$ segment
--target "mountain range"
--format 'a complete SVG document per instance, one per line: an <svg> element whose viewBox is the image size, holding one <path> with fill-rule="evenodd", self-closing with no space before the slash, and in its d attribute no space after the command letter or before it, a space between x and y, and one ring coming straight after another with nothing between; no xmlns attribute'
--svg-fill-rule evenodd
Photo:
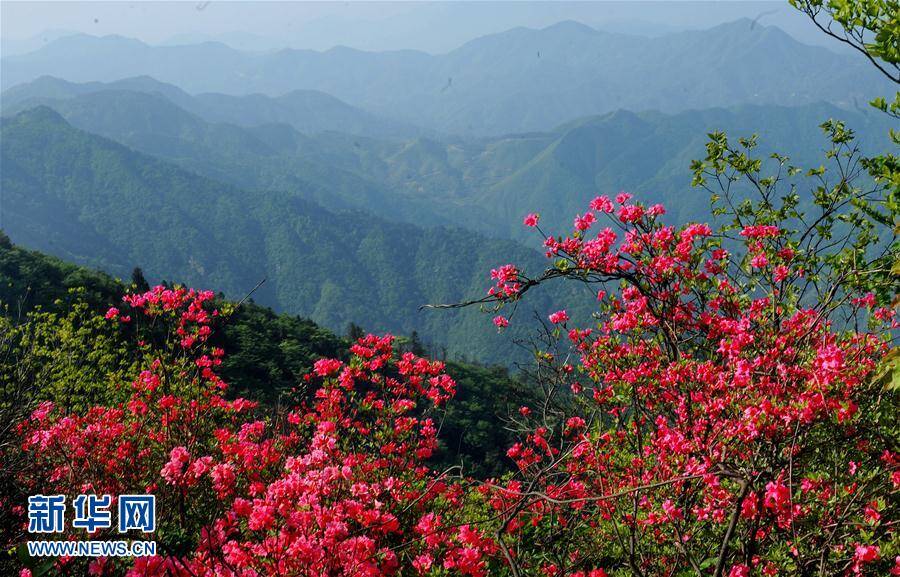
<svg viewBox="0 0 900 577"><path fill-rule="evenodd" d="M447 53L282 50L268 53L245 53L217 43L157 47L121 37L65 36L33 52L2 59L0 225L16 243L122 276L140 265L151 281L167 279L243 297L264 277L253 298L280 311L305 316L337 332L353 323L371 331L418 335L449 354L510 366L524 356L513 340L529 336L515 324L500 336L478 310L419 311L421 305L483 296L491 268L512 261L534 271L544 267L539 235L521 225L525 213L539 212L544 230L562 234L594 195L631 191L646 203L664 202L671 223L709 219L707 194L690 188L690 161L704 156L708 132L723 130L735 137L760 133L759 156L778 150L800 166L819 166L826 143L817 126L829 118L842 119L859 134L862 151L878 151L886 142L887 122L863 103L885 85L857 60L798 43L778 29L740 20L717 28L645 38L599 31L570 21L539 30L519 28L477 39ZM567 305L574 317L587 315L593 297L568 289L543 290L519 316Z"/></svg>
<svg viewBox="0 0 900 577"><path fill-rule="evenodd" d="M191 96L176 87L144 77L109 83L76 84L48 77L3 92L2 113L9 115L41 104L52 108L77 127L103 136L196 173L263 194L273 191L288 192L331 210L363 210L387 220L430 226L460 226L488 236L530 241L540 240L520 225L522 214L539 211L548 230L564 230L595 194L631 190L647 202L663 202L680 222L707 218L708 199L704 193L690 190L689 161L703 156L707 132L723 130L735 137L761 133L761 154L779 150L800 165L818 165L825 144L817 125L829 118L840 118L862 135L860 146L871 151L886 143L887 124L882 116L864 109L845 110L824 102L800 106L748 105L673 113L619 111L574 120L549 131L470 139L422 135L403 137L355 135L337 131L334 124L317 133L296 128L327 117L312 110L295 110L280 123L239 122L265 106L252 106L246 98L211 94ZM224 111L204 103L230 101ZM275 100L261 95L263 103Z"/></svg>
<svg viewBox="0 0 900 577"><path fill-rule="evenodd" d="M236 96L218 93L205 93L191 95L176 86L158 81L148 76L130 77L107 83L94 81L82 83L74 83L50 76L42 76L33 81L15 86L3 92L2 103L4 110L23 109L42 103L110 91L130 91L159 95L188 112L210 122L226 122L244 126L254 126L270 123L281 123L289 125L300 132L313 133L328 131L393 138L410 137L425 134L426 130L400 122L388 120L350 105L328 94L314 90L295 90L277 97L255 94Z"/></svg>
<svg viewBox="0 0 900 577"><path fill-rule="evenodd" d="M80 264L97 267L124 277L134 266L141 266L152 282L169 279L200 287L213 287L237 299L249 292L261 279L268 279L253 296L262 304L309 318L340 331L353 322L371 331L420 334L425 342L445 347L449 354L509 365L521 356L511 339L493 331L488 317L473 308L459 311L419 311L422 304L456 302L485 294L490 269L509 260L539 268L543 260L537 253L510 241L493 240L458 229L418 227L386 221L361 212L332 213L289 192L258 193L210 179L71 126L52 109L40 106L1 120L3 229L16 242ZM532 304L543 314L574 296L570 292L538 295Z"/></svg>
<svg viewBox="0 0 900 577"><path fill-rule="evenodd" d="M540 29L519 28L478 38L444 54L435 55L409 50L369 52L340 47L322 51L288 49L267 53L243 52L215 42L174 46L153 46L125 37L76 35L60 38L31 53L3 58L2 89L50 75L75 82L112 81L145 74L193 93L213 92L234 95L263 94L278 97L300 90L321 91L378 116L448 134L485 135L547 130L578 117L606 113L622 108L637 111L652 109L672 113L692 109L749 104L802 105L824 100L845 108L887 92L888 83L861 60L799 43L778 28L743 19L704 30L682 32L650 38L596 30L571 20Z"/></svg>

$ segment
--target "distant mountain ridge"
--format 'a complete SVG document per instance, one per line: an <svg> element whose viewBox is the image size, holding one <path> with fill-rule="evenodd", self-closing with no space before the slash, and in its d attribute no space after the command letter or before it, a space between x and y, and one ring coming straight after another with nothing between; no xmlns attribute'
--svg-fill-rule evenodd
<svg viewBox="0 0 900 577"><path fill-rule="evenodd" d="M238 96L215 93L190 94L171 84L161 82L149 76L137 76L109 82L97 82L75 83L51 76L42 76L32 81L6 89L0 98L5 113L22 110L58 99L65 99L112 90L124 90L161 95L173 103L209 122L226 122L243 126L253 126L270 123L288 124L303 134L333 131L386 138L400 138L426 134L425 130L402 122L388 120L352 106L332 96L316 90L295 90L277 97L271 97L261 94Z"/></svg>
<svg viewBox="0 0 900 577"><path fill-rule="evenodd" d="M72 81L113 81L137 75L148 75L193 93L214 92L236 95L259 93L277 97L299 89L322 91L370 113L449 134L490 135L546 130L576 118L622 108L636 111L654 109L673 114L689 109L746 104L800 105L823 101L850 108L855 99L864 102L886 91L888 84L860 60L800 43L777 28L745 19L699 31L682 32L649 38L603 32L575 22L564 22L541 29L519 28L475 39L446 54L434 55L413 51L367 52L339 47L322 52L287 49L269 53L244 53L218 43L175 46L152 46L120 37L69 36L55 41L32 53L4 58L4 88L50 74Z"/></svg>
<svg viewBox="0 0 900 577"><path fill-rule="evenodd" d="M4 115L41 102L57 110L74 126L112 139L138 151L164 159L190 171L258 193L286 192L335 210L358 210L376 214L379 218L428 226L459 226L494 237L535 241L521 225L522 214L539 211L548 230L563 230L594 195L629 190L648 202L663 202L679 221L707 219L708 200L703 192L690 190L689 161L703 156L707 132L724 129L735 137L760 132L762 152L775 150L791 155L796 163L819 165L824 144L818 125L828 118L845 119L849 127L869 136L860 143L864 150L875 150L888 127L883 117L865 109L848 111L823 103L792 107L748 105L673 113L619 111L575 120L548 131L479 139L462 139L421 136L405 139L383 139L335 133L303 134L284 124L246 126L206 121L163 96L179 89L145 81L141 85L150 92L104 89L88 93L74 84L69 91L80 95L65 99L4 100ZM191 110L199 106L188 94L174 92ZM19 88L16 98L25 97L24 86Z"/></svg>

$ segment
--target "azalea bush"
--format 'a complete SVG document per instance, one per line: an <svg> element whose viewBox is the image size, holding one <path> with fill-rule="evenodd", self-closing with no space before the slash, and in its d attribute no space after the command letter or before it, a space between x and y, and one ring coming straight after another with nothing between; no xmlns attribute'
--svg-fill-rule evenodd
<svg viewBox="0 0 900 577"><path fill-rule="evenodd" d="M852 132L836 121L822 125L831 142L830 166L803 172L784 157L754 158L755 138L732 142L723 134L711 134L707 158L694 164L695 183L710 190L721 226L667 224L663 205L646 206L625 193L594 198L567 235L543 234L537 214L527 215L524 224L541 232L550 266L531 277L512 263L493 270L489 296L479 302L501 312L521 303L534 286L560 280L584 284L598 308L592 320L575 323L564 310L549 313L535 353L535 375L547 395L544 402L520 409L521 441L508 450L519 466L517 474L490 487L491 504L501 517L497 540L512 575L729 575L900 575L900 541L897 534L900 469L895 352L890 352L898 324L891 302L897 287L897 192L862 178ZM798 192L804 178L814 184L805 202ZM517 319L499 314L493 321L501 329Z"/></svg>
<svg viewBox="0 0 900 577"><path fill-rule="evenodd" d="M161 552L156 558L32 561L22 571L23 575L42 573L108 575L389 575L405 568L427 574L430 570L484 576L496 546L480 530L460 518L467 496L450 471L436 472L426 465L437 445L437 426L431 415L442 408L456 391L442 364L407 353L395 357L391 337L364 336L351 347L349 360L320 359L305 382L313 398L299 390L297 405L281 411L262 411L253 401L226 397L227 385L217 373L225 352L208 344L221 315L212 305L213 293L161 286L140 294L126 295L122 306L110 309L105 318L145 350L146 364L130 385L126 401L70 412L45 402L17 427L25 460L15 479L24 494L156 494L159 528L153 536ZM13 509L20 522L12 541L24 541L24 512L21 503ZM111 528L89 535L93 539L118 538ZM88 538L84 531L69 530L64 538Z"/></svg>

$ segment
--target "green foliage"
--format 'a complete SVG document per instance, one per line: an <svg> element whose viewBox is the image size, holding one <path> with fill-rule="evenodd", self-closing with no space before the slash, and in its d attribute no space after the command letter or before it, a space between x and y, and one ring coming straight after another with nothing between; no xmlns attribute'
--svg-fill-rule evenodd
<svg viewBox="0 0 900 577"><path fill-rule="evenodd" d="M896 391L900 390L900 348L894 347L882 360L881 366L876 378L876 382L883 384L884 389L890 391Z"/></svg>
<svg viewBox="0 0 900 577"><path fill-rule="evenodd" d="M49 256L12 245L8 241L0 246L0 304L3 316L13 329L19 354L27 353L36 370L34 381L44 383L41 395L71 408L122 400L116 389L133 378L132 367L140 352L122 347L121 331L127 330L102 318L108 307L116 305L124 292L142 290L140 269L135 270L130 288L106 274L70 264ZM239 391L257 397L275 399L279 393L298 384L302 375L311 369L314 361L322 356L339 356L346 347L346 342L307 319L277 313L248 301L239 307L220 299L218 305L229 312L213 342L231 353L220 371L226 380L235 383Z"/></svg>
<svg viewBox="0 0 900 577"><path fill-rule="evenodd" d="M896 84L900 82L900 3L896 0L789 0L792 6L805 13L825 33L850 46L865 56L873 66ZM896 190L900 190L900 161L895 154L886 153L879 156L864 159L864 165L873 177L888 184ZM892 101L880 96L871 102L872 106L894 119L900 119L900 92L896 92ZM889 132L891 141L894 145L900 145L900 134L892 127Z"/></svg>
<svg viewBox="0 0 900 577"><path fill-rule="evenodd" d="M791 5L807 14L821 30L862 53L883 73L896 82L900 81L900 3L896 0L789 0ZM835 29L834 23L840 26L840 30Z"/></svg>
<svg viewBox="0 0 900 577"><path fill-rule="evenodd" d="M246 304L237 308L225 319L219 332L213 336L212 343L225 349L229 353L219 371L225 380L237 388L237 393L275 400L279 394L299 385L303 375L309 371L315 361L322 357L337 358L346 353L347 342L307 319L274 313L271 309Z"/></svg>
<svg viewBox="0 0 900 577"><path fill-rule="evenodd" d="M7 316L21 317L39 305L47 312L65 310L77 300L84 301L98 308L113 305L121 286L108 275L65 262L59 259L13 246L6 235L0 230L0 301L7 309L2 313ZM75 294L70 289L79 289Z"/></svg>
<svg viewBox="0 0 900 577"><path fill-rule="evenodd" d="M465 474L481 478L498 477L511 469L512 463L506 455L506 450L515 441L515 434L506 426L509 419L520 407L533 402L536 397L534 391L511 378L507 370L499 367L481 367L454 362L449 362L447 369L457 382L458 392L449 406L440 428L440 437L443 450L439 453L440 463L437 467L461 463Z"/></svg>
<svg viewBox="0 0 900 577"><path fill-rule="evenodd" d="M76 300L67 311L55 312L33 311L28 317L28 321L14 328L20 335L18 339L19 357L27 356L35 373L30 379L40 384L38 399L47 399L68 410L81 411L93 405L112 406L127 399L130 392L129 384L138 373L140 352L127 346L119 334L119 328L105 319L80 298L85 291L71 288L71 297Z"/></svg>
<svg viewBox="0 0 900 577"><path fill-rule="evenodd" d="M805 13L824 32L850 46L865 56L873 66L896 84L900 84L900 3L896 0L789 0L791 5ZM895 237L900 228L896 215L900 210L900 157L888 150L880 155L860 158L861 164L875 181L891 191L887 205L893 219L884 219L872 214L867 215L888 227L894 227ZM897 91L892 101L880 96L870 103L873 107L894 120L900 119L900 91ZM895 283L900 275L900 258L895 255L894 259L882 263L889 271ZM889 133L891 143L896 147L900 147L900 134L891 126ZM840 27L840 31L833 29L834 23ZM869 212L865 207L860 207L862 211Z"/></svg>
<svg viewBox="0 0 900 577"><path fill-rule="evenodd" d="M896 154L886 153L880 155L863 159L863 164L872 177L890 187L896 191L900 191L900 158ZM895 95L894 100L889 102L882 98L877 98L871 102L872 106L894 119L900 120L900 90ZM895 146L900 147L900 133L892 127L889 131L890 140Z"/></svg>
<svg viewBox="0 0 900 577"><path fill-rule="evenodd" d="M709 134L706 159L692 161L693 184L710 191L713 215L728 215L732 220L723 229L726 233L740 231L749 223L769 225L777 223L793 227L799 241L787 248L797 253L795 261L808 280L802 290L810 292L807 298L840 302L840 295L833 294L837 284L856 294L875 293L882 304L890 304L896 293L896 273L891 269L900 251L900 242L893 228L900 214L900 201L897 189L882 181L866 178L863 159L855 140L855 134L840 121L828 120L820 126L830 145L825 154L827 164L804 170L785 156L775 153L766 158L755 156L758 137L742 138L735 143L723 132Z"/></svg>

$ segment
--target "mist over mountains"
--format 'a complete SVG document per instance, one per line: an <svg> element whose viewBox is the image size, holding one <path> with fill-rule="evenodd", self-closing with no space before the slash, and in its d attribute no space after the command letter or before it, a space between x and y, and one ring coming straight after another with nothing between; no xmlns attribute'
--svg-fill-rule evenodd
<svg viewBox="0 0 900 577"><path fill-rule="evenodd" d="M33 81L15 86L3 92L2 105L5 111L25 109L39 104L114 91L128 91L160 96L187 112L210 122L221 122L250 127L266 124L286 124L303 133L315 133L329 131L394 138L410 137L431 132L402 122L389 120L350 105L324 92L313 90L295 90L276 97L271 97L260 93L238 96L219 93L203 93L191 95L174 85L161 82L149 76L130 77L110 82L96 82L74 83L50 76L42 76ZM96 102L96 98L81 98L83 103Z"/></svg>
<svg viewBox="0 0 900 577"><path fill-rule="evenodd" d="M744 19L705 30L675 33L652 38L599 31L571 20L540 29L519 28L475 39L445 54L433 55L412 50L369 52L340 47L324 51L286 49L270 53L243 52L215 42L174 46L153 46L125 37L76 35L60 38L31 53L3 58L3 89L47 75L76 82L113 81L144 74L192 93L213 92L235 95L261 93L277 97L296 90L318 90L373 113L449 134L487 135L548 129L577 117L623 109L674 112L690 109L745 104L797 105L824 100L846 107L873 98L887 85L859 59L799 43L779 29Z"/></svg>
<svg viewBox="0 0 900 577"><path fill-rule="evenodd" d="M643 37L600 31L573 21L539 29L518 28L476 39L440 56L415 51L369 52L349 49L243 52L215 42L157 47L123 37L65 36L27 54L3 58L0 225L16 243L121 275L140 265L152 280L166 279L217 289L239 299L263 277L269 279L254 298L281 311L303 315L337 331L354 322L371 331L416 332L452 354L509 365L520 356L510 337L491 332L488 318L474 309L459 313L418 311L421 305L483 296L490 268L512 261L541 269L540 238L521 224L523 214L539 211L548 230L562 233L593 196L630 190L647 202L665 202L673 222L708 219L708 196L690 188L689 161L703 156L707 133L722 129L737 137L760 132L763 154L778 149L800 165L819 165L824 142L816 126L834 117L867 135L886 134L886 120L868 110L867 100L886 92L886 84L860 60L799 43L776 27L741 20L706 30ZM544 315L557 303L574 300L548 292L534 301L534 312ZM882 144L876 136L859 142L864 151Z"/></svg>
<svg viewBox="0 0 900 577"><path fill-rule="evenodd" d="M107 137L138 151L167 160L195 173L258 192L287 191L332 210L357 210L373 213L384 219L428 226L462 226L489 236L533 240L534 234L521 226L521 214L539 210L550 230L560 229L600 191L639 190L648 202L665 202L680 221L704 219L708 200L702 191L689 191L688 164L702 153L708 131L723 130L740 136L762 131L764 151L792 151L795 163L817 163L823 143L818 126L826 118L840 117L865 134L880 134L881 116L863 109L848 111L823 102L795 107L748 105L671 113L620 111L575 120L546 131L469 139L442 137L389 124L364 113L329 115L334 99L313 100L308 107L285 107L282 99L263 96L239 97L210 93L191 96L176 87L143 77L108 83L74 84L47 76L4 92L3 113L9 115L42 104L54 109L75 127ZM276 116L283 122L252 123L248 119ZM357 120L358 132L340 130ZM862 141L861 146L874 148L877 142ZM666 202L677 195L678 203Z"/></svg>

